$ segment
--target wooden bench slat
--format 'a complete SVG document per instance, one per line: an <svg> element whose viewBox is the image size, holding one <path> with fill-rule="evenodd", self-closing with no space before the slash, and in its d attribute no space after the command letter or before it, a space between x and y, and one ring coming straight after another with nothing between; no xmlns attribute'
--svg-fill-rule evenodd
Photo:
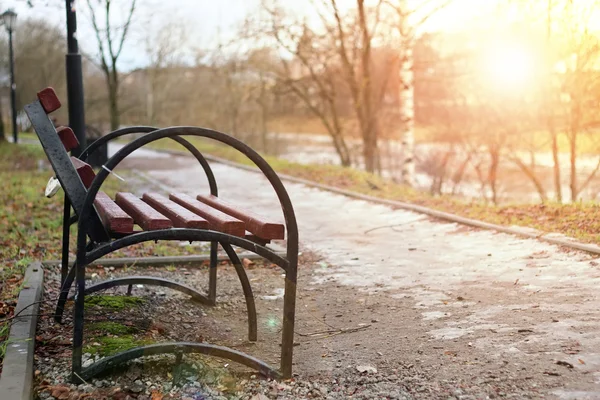
<svg viewBox="0 0 600 400"><path fill-rule="evenodd" d="M73 164L85 187L88 188L90 187L92 182L96 175L91 166L83 161L71 155L70 159Z"/></svg>
<svg viewBox="0 0 600 400"><path fill-rule="evenodd" d="M102 222L106 229L113 233L128 234L133 233L134 219L124 211L104 192L98 192L94 201L94 204Z"/></svg>
<svg viewBox="0 0 600 400"><path fill-rule="evenodd" d="M170 200L166 197L156 193L143 193L142 200L173 221L174 226L180 228L185 228L208 229L209 225L207 220L184 207Z"/></svg>
<svg viewBox="0 0 600 400"><path fill-rule="evenodd" d="M171 220L131 193L118 192L115 197L116 203L127 213L132 216L135 222L146 231L172 228L173 224Z"/></svg>
<svg viewBox="0 0 600 400"><path fill-rule="evenodd" d="M267 219L255 213L242 209L239 207L212 195L198 195L197 199L206 204L220 211L236 218L242 221L246 224L246 229L260 238L269 240L284 239L285 232L285 228L283 224L266 221Z"/></svg>
<svg viewBox="0 0 600 400"><path fill-rule="evenodd" d="M180 193L170 193L169 198L175 202L206 219L209 223L210 229L237 236L244 237L246 229L245 228L244 222L213 208L195 199L188 195Z"/></svg>
<svg viewBox="0 0 600 400"><path fill-rule="evenodd" d="M69 127L62 126L57 128L57 133L66 150L66 151L70 151L75 148L79 147L79 143L73 130Z"/></svg>
<svg viewBox="0 0 600 400"><path fill-rule="evenodd" d="M49 87L37 93L37 97L42 107L47 114L49 114L61 107L61 103L56 94L53 88Z"/></svg>

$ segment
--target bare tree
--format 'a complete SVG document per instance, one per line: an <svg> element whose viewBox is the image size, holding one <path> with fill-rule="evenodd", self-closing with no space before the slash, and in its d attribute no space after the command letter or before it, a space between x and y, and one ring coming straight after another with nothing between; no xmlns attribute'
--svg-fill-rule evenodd
<svg viewBox="0 0 600 400"><path fill-rule="evenodd" d="M268 6L265 1L263 5L265 13L264 20L258 24L248 19L244 28L246 36L250 38L265 38L273 40L275 49L288 53L280 59L280 65L272 65L268 73L277 80L279 90L286 90L294 94L305 106L309 111L319 119L332 139L333 145L343 166L350 166L351 162L350 152L344 134L345 128L339 106L340 96L340 67L337 61L336 50L331 45L332 38L326 33L319 33L309 27L306 23L291 18L282 7Z"/></svg>
<svg viewBox="0 0 600 400"><path fill-rule="evenodd" d="M128 4L123 7L126 11L124 24L120 26L116 25L111 20L111 10L116 0L86 0L92 25L97 41L98 48L97 61L105 77L108 93L108 99L111 131L119 128L120 122L119 95L120 78L117 63L129 34L133 18L136 8L136 0L128 0Z"/></svg>
<svg viewBox="0 0 600 400"><path fill-rule="evenodd" d="M415 183L415 162L414 145L415 141L414 134L415 119L414 96L414 65L413 50L418 30L429 18L449 4L452 0L429 0L421 2L415 7L409 7L407 0L392 1L386 0L386 5L394 11L396 17L394 23L398 36L400 57L399 72L400 77L399 84L399 93L400 135L402 142L402 160L401 175L403 183L412 187Z"/></svg>

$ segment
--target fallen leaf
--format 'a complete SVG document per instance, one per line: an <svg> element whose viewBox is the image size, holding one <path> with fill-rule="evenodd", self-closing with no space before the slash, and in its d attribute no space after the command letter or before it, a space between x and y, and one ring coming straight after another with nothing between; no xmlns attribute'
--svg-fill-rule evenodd
<svg viewBox="0 0 600 400"><path fill-rule="evenodd" d="M152 391L151 396L151 400L162 400L164 396L164 395L157 391Z"/></svg>
<svg viewBox="0 0 600 400"><path fill-rule="evenodd" d="M51 390L51 396L59 400L65 400L69 398L70 390L68 387L62 386L55 386L50 388Z"/></svg>
<svg viewBox="0 0 600 400"><path fill-rule="evenodd" d="M578 362L581 364L585 365L585 363L582 359L578 359Z"/></svg>

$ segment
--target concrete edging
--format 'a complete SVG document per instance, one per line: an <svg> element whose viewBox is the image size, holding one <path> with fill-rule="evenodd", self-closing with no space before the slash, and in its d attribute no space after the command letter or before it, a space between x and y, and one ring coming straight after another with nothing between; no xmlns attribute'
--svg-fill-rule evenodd
<svg viewBox="0 0 600 400"><path fill-rule="evenodd" d="M532 228L508 226L503 226L472 219L463 217L457 215L436 210L430 208L409 203L392 200L383 199L310 181L305 179L295 177L284 174L278 174L282 180L303 184L307 186L343 195L351 198L363 200L418 213L427 215L434 218L477 228L500 232L538 240L565 247L590 253L596 255L600 255L600 246L592 244L581 243L572 238L570 238L554 233L545 233ZM203 155L207 160L254 172L261 172L255 167L249 166L211 155ZM190 156L187 152L175 150L156 150L172 154Z"/></svg>
<svg viewBox="0 0 600 400"><path fill-rule="evenodd" d="M29 400L33 398L33 371L36 328L42 295L44 271L41 262L34 262L28 266L24 279L24 286L19 294L15 315L22 312L21 316L15 318L11 327L5 356L3 362L3 370L0 379L0 400Z"/></svg>

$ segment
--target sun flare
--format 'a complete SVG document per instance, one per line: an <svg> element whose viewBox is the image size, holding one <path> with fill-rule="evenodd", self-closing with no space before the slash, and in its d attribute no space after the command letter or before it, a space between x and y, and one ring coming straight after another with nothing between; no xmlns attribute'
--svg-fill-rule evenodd
<svg viewBox="0 0 600 400"><path fill-rule="evenodd" d="M491 85L500 89L512 91L530 83L535 78L535 70L536 64L534 56L531 51L524 46L514 43L505 43L492 46L484 55L482 71Z"/></svg>

